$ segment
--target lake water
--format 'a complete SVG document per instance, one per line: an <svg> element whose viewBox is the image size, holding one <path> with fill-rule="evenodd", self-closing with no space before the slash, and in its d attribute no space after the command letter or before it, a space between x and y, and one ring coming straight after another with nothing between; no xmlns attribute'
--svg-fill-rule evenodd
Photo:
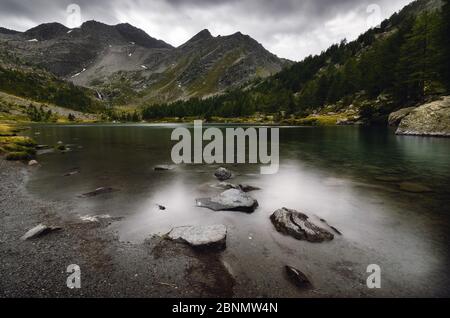
<svg viewBox="0 0 450 318"><path fill-rule="evenodd" d="M227 248L220 257L237 280L237 288L243 296L249 286L261 296L300 296L283 275L283 266L287 264L297 267L310 277L316 287L313 296L450 296L450 234L450 139L395 136L391 130L353 127L280 127L280 171L274 175L259 175L259 165L228 165L237 176L230 182L249 184L263 189L250 193L259 201L259 208L252 214L233 212L215 212L195 206L195 199L221 193L213 186L217 181L212 174L220 165L179 165L170 171L154 171L156 165L171 164L170 153L174 143L169 138L176 125L34 125L29 132L40 144L54 145L59 141L70 145L71 151L64 154L56 152L39 156L40 168L33 173L27 185L29 191L40 198L66 202L71 209L61 212L63 219L73 220L85 215L107 215L125 217L111 226L121 240L138 244L154 234L164 234L176 226L203 224L225 224L228 228ZM268 217L280 207L288 207L324 218L344 234L327 243L315 244L296 240L276 232ZM366 269L369 264L378 264L382 270L382 288L374 291L366 287ZM90 198L79 196L100 187L112 187L119 191ZM429 188L430 192L414 193L401 188L405 184ZM63 175L74 170L81 173L68 177ZM164 212L157 205L168 207Z"/></svg>

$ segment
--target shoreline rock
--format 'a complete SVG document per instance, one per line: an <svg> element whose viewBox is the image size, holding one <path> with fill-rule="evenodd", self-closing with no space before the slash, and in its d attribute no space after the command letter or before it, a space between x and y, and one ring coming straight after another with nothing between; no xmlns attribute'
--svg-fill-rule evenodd
<svg viewBox="0 0 450 318"><path fill-rule="evenodd" d="M396 133L398 135L432 136L441 137L450 137L450 96L444 96L442 99L425 104L416 108L408 115L402 119Z"/></svg>
<svg viewBox="0 0 450 318"><path fill-rule="evenodd" d="M390 114L388 118L388 124L389 126L398 127L402 120L412 112L416 107L409 107L407 108L403 108L397 111Z"/></svg>
<svg viewBox="0 0 450 318"><path fill-rule="evenodd" d="M21 240L25 241L43 236L52 232L61 230L61 228L60 227L48 226L44 224L40 224L27 231L21 238Z"/></svg>

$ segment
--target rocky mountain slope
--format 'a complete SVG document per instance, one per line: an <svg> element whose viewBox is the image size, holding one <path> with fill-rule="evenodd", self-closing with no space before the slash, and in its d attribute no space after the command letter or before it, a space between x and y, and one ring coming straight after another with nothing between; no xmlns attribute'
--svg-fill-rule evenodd
<svg viewBox="0 0 450 318"><path fill-rule="evenodd" d="M58 23L43 24L22 33L0 28L0 50L7 51L23 64L40 67L59 77L78 85L92 88L98 91L99 98L105 99L116 105L147 103L210 96L224 91L231 87L236 87L257 77L266 77L278 72L291 63L279 58L267 51L257 42L250 37L239 33L228 36L214 37L205 29L177 49L160 40L152 38L143 31L128 24L121 24L113 26L94 21L87 21L80 28L70 29Z"/></svg>

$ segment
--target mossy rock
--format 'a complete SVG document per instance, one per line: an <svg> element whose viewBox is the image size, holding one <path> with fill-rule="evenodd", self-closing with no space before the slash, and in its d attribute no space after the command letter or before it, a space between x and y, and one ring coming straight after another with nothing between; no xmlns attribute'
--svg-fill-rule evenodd
<svg viewBox="0 0 450 318"><path fill-rule="evenodd" d="M16 144L6 144L2 146L3 151L7 153L16 152L26 152L29 154L34 156L36 154L36 150L33 148L20 145Z"/></svg>
<svg viewBox="0 0 450 318"><path fill-rule="evenodd" d="M400 189L403 191L414 193L423 193L432 192L432 189L424 185L418 183L408 182L401 182L403 183L399 184Z"/></svg>
<svg viewBox="0 0 450 318"><path fill-rule="evenodd" d="M22 136L2 136L4 137L0 137L0 143L7 144L15 144L27 147L34 147L37 145L36 144L31 138Z"/></svg>
<svg viewBox="0 0 450 318"><path fill-rule="evenodd" d="M56 150L61 151L66 151L67 149L67 147L65 145L61 144L57 145L55 147Z"/></svg>
<svg viewBox="0 0 450 318"><path fill-rule="evenodd" d="M11 152L6 155L6 160L13 161L20 161L29 160L33 157L30 154L24 151L20 152Z"/></svg>

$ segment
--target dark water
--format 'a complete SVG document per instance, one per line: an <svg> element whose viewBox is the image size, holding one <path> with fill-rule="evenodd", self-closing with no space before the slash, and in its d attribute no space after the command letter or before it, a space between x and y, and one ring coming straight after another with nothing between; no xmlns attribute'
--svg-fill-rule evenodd
<svg viewBox="0 0 450 318"><path fill-rule="evenodd" d="M252 184L263 189L252 193L261 206L252 214L229 212L214 212L195 206L195 198L217 194L221 191L210 186L217 182L212 175L218 165L181 165L170 171L162 172L154 171L154 165L170 164L171 133L175 125L33 126L30 132L41 144L53 145L60 141L70 145L71 151L65 154L53 153L41 155L38 159L42 166L33 174L27 187L31 193L42 198L66 202L71 208L61 216L70 220L87 215L106 214L125 217L122 221L113 224L112 229L117 232L121 240L139 243L151 235L167 233L174 226L223 223L229 227L228 246L222 257L223 261L236 278L242 295L248 289L261 296L299 296L283 276L282 265L289 264L301 269L313 280L318 296L334 295L347 296L449 296L450 161L450 139L395 136L391 130L348 127L311 128L300 127L280 128L280 171L274 175L260 175L258 165L228 165L238 176L231 182ZM271 213L282 206L321 216L344 234L330 243L318 244L297 241L276 232L268 219ZM368 264L379 264L382 269L382 289L370 291L365 285ZM92 198L79 198L80 194L94 190L99 187L112 187L120 191ZM400 189L403 182L428 188L431 192L413 193ZM73 170L80 170L79 174L68 177L62 176ZM168 210L160 211L157 204L166 206Z"/></svg>

